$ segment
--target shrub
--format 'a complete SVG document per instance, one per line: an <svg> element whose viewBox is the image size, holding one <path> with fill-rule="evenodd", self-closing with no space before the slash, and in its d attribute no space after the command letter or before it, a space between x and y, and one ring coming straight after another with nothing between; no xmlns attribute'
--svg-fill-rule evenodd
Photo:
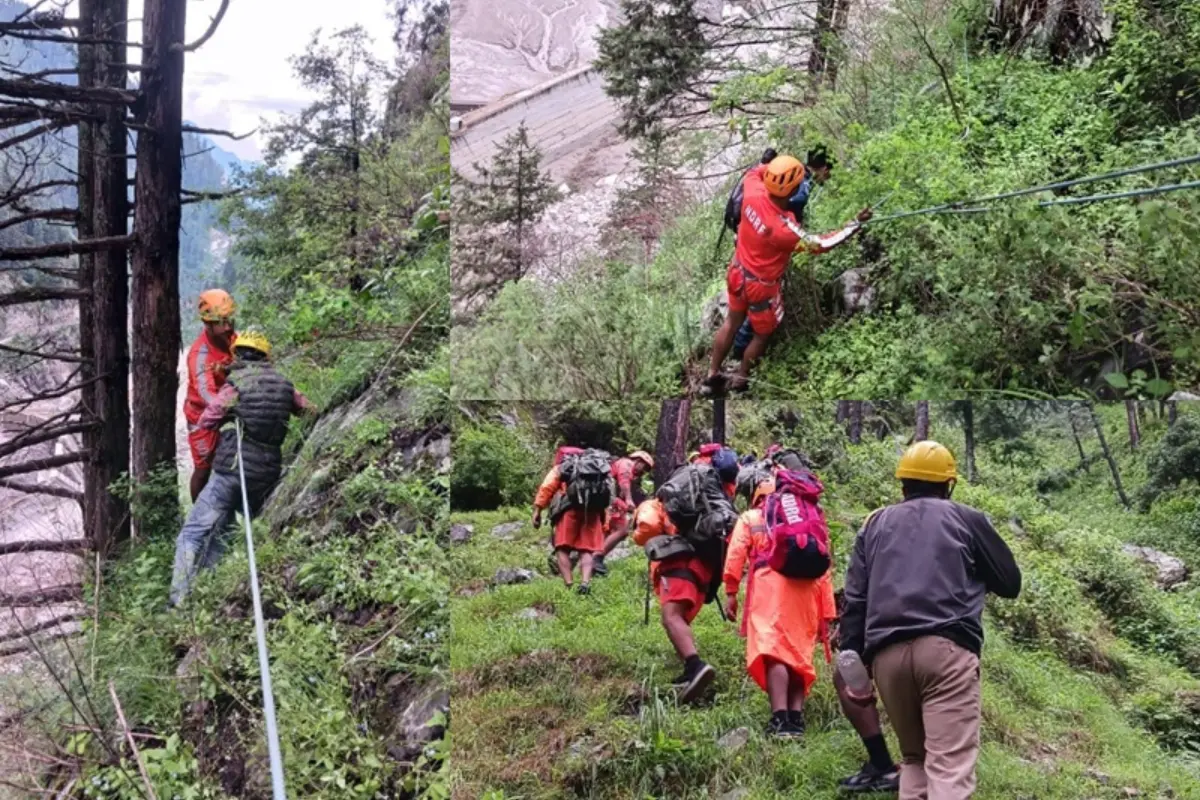
<svg viewBox="0 0 1200 800"><path fill-rule="evenodd" d="M500 425L487 423L476 426L464 426L457 432L453 447L453 468L451 482L451 506L457 510L493 509L502 506L528 503L537 486L539 461L514 432Z"/></svg>

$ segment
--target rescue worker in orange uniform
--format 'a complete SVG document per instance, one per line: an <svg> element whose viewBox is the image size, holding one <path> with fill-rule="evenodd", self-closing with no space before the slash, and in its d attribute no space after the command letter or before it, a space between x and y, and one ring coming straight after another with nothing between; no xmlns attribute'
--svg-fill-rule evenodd
<svg viewBox="0 0 1200 800"><path fill-rule="evenodd" d="M855 220L839 230L819 236L806 233L788 206L788 201L804 179L805 167L798 159L784 154L750 170L743 180L743 202L734 255L727 272L728 314L714 338L709 374L705 380L705 392L713 392L723 381L721 368L734 343L737 332L744 320L749 319L754 336L745 350L737 372L727 383L729 390L744 391L748 386L749 369L764 351L769 338L783 318L782 281L793 252L825 253L850 239L872 215L870 208L861 210Z"/></svg>
<svg viewBox="0 0 1200 800"><path fill-rule="evenodd" d="M643 478L654 466L654 459L647 452L639 450L632 453L627 457L614 460L612 467L612 475L618 492L613 500L608 519L608 532L602 553L594 558L594 575L603 576L607 574L607 568L603 560L616 546L628 536L631 519L634 510L644 497L640 487Z"/></svg>
<svg viewBox="0 0 1200 800"><path fill-rule="evenodd" d="M792 579L755 562L756 556L766 550L770 542L762 504L775 490L774 480L766 479L754 491L750 509L741 515L732 535L723 575L726 594L726 616L732 621L737 619L739 590L744 574L750 571L741 631L746 640L747 672L759 687L768 693L772 714L767 726L767 734L783 738L799 738L805 731L804 702L816 679L812 656L815 644L825 638L829 623L837 617L830 572L815 580Z"/></svg>
<svg viewBox="0 0 1200 800"><path fill-rule="evenodd" d="M578 553L581 575L581 582L577 592L582 595L589 594L595 554L603 552L607 521L607 512L590 512L576 508L566 508L554 523L553 542L558 570L568 590L573 587L573 573L572 554ZM566 493L566 485L559 475L559 467L564 457L582 453L582 449L571 447L561 447L556 453L554 465L544 478L535 495L532 524L535 529L541 528L543 511L551 506L555 498Z"/></svg>
<svg viewBox="0 0 1200 800"><path fill-rule="evenodd" d="M183 412L188 428L188 440L194 467L189 486L191 498L194 503L210 477L213 460L219 439L219 431L199 427L199 420L207 406L216 402L217 395L225 382L227 368L233 361L233 348L236 338L234 322L236 307L232 297L222 289L209 289L199 295L199 315L204 327L189 349L187 359L188 382Z"/></svg>

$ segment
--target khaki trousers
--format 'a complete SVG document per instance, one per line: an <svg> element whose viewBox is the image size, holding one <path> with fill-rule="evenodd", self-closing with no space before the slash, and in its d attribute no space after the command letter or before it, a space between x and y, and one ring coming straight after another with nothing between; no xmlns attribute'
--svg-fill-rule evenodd
<svg viewBox="0 0 1200 800"><path fill-rule="evenodd" d="M899 800L965 800L973 795L976 785L975 767L978 755L981 712L979 657L948 639L936 636L926 636L886 647L875 656L872 665L875 682L899 741L903 762L900 778Z"/></svg>

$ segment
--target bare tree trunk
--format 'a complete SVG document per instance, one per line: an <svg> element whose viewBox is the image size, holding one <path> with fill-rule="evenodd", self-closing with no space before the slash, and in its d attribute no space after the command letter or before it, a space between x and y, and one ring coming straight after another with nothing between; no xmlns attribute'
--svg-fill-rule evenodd
<svg viewBox="0 0 1200 800"><path fill-rule="evenodd" d="M831 90L836 89L839 63L844 53L844 48L842 40L842 35L847 27L850 7L850 0L835 0L834 13L831 27L838 52L827 55L826 72L825 76L827 85Z"/></svg>
<svg viewBox="0 0 1200 800"><path fill-rule="evenodd" d="M712 400L713 415L712 440L717 443L724 444L726 439L726 408L725 397L719 396Z"/></svg>
<svg viewBox="0 0 1200 800"><path fill-rule="evenodd" d="M85 496L90 496L91 513L85 523L96 550L104 554L111 546L128 538L130 531L128 504L107 489L129 468L130 422L128 389L129 365L127 328L128 310L128 262L126 248L114 248L93 255L91 350L94 354L97 379L94 392L92 414L100 426L90 461L85 466ZM123 108L103 108L104 121L94 128L94 178L93 191L96 234L103 236L119 236L128 233L127 134ZM127 0L94 0L96 26L103 38L115 42L126 40ZM126 47L122 44L109 44L97 47L95 67L105 86L126 89Z"/></svg>
<svg viewBox="0 0 1200 800"><path fill-rule="evenodd" d="M1130 450L1136 450L1140 442L1140 431L1138 415L1138 408L1136 400L1130 399L1126 399L1125 403L1127 415L1127 421L1129 436Z"/></svg>
<svg viewBox="0 0 1200 800"><path fill-rule="evenodd" d="M967 476L968 482L973 483L977 481L976 460L976 447L974 425L974 410L972 401L964 401L963 406L964 433L965 441Z"/></svg>
<svg viewBox="0 0 1200 800"><path fill-rule="evenodd" d="M929 400L917 401L916 408L916 421L914 441L919 442L929 439L930 428L929 409Z"/></svg>
<svg viewBox="0 0 1200 800"><path fill-rule="evenodd" d="M835 413L835 423L840 425L849 418L849 410L851 401L845 400L838 400Z"/></svg>
<svg viewBox="0 0 1200 800"><path fill-rule="evenodd" d="M665 399L661 402L655 449L655 465L653 473L653 482L656 488L662 485L678 467L686 463L687 447L687 438L690 425L690 399L684 398Z"/></svg>
<svg viewBox="0 0 1200 800"><path fill-rule="evenodd" d="M1106 441L1101 423L1096 414L1092 404L1087 402L1086 406L1098 436L1103 455L1109 465L1119 499L1126 508L1130 508L1130 503L1124 491L1120 478L1117 466L1112 456Z"/></svg>
<svg viewBox="0 0 1200 800"><path fill-rule="evenodd" d="M817 0L816 6L815 23L807 67L810 80L809 98L810 102L814 101L825 76L828 59L829 39L831 33L836 0Z"/></svg>
<svg viewBox="0 0 1200 800"><path fill-rule="evenodd" d="M77 159L78 183L76 192L79 215L77 222L77 240L88 240L97 236L95 221L95 179L96 161L93 157L96 147L96 122L84 118L77 127L78 144ZM80 404L84 419L96 419L96 384L91 383L99 371L93 347L95 323L93 297L85 294L79 301L79 345L82 362L80 377L87 384L80 390ZM84 466L84 487L82 509L83 531L89 539L95 540L93 521L96 517L99 498L91 464ZM85 90L97 86L97 51L102 46L82 44L78 48L78 85ZM81 38L96 38L96 6L104 0L80 0L79 10L80 26L78 30ZM79 269L78 286L82 292L91 292L95 278L95 262L100 256L94 253L84 253L76 257ZM94 457L100 453L100 430L94 428L81 433L81 444L84 451Z"/></svg>
<svg viewBox="0 0 1200 800"><path fill-rule="evenodd" d="M863 424L863 410L864 402L860 400L855 401L850 401L849 416L850 414L849 439L852 444L860 444Z"/></svg>
<svg viewBox="0 0 1200 800"><path fill-rule="evenodd" d="M133 472L136 479L143 482L155 468L175 469L175 405L178 383L177 366L181 348L179 297L179 231L181 212L183 48L186 3L175 0L146 0L144 8L144 34L142 82L138 121L146 127L139 132L137 150L135 231L137 239L133 255L133 353L134 397Z"/></svg>
<svg viewBox="0 0 1200 800"><path fill-rule="evenodd" d="M1168 403L1168 426L1173 427L1178 417L1177 401L1171 399Z"/></svg>

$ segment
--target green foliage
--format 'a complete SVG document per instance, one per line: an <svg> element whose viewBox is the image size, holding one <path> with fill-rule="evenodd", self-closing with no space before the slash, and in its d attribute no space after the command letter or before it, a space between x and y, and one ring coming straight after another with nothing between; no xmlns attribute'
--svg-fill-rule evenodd
<svg viewBox="0 0 1200 800"><path fill-rule="evenodd" d="M176 800L223 800L226 796L198 775L198 763L190 748L173 733L159 747L139 747L139 753L147 775L158 795ZM145 800L145 789L136 764L132 758L122 758L119 765L96 768L82 778L83 797L99 800Z"/></svg>
<svg viewBox="0 0 1200 800"><path fill-rule="evenodd" d="M453 468L451 480L451 502L454 507L485 509L530 502L540 479L537 471L540 460L515 433L502 425L483 423L476 425L464 425L457 428L453 448Z"/></svg>
<svg viewBox="0 0 1200 800"><path fill-rule="evenodd" d="M1165 493L1177 488L1183 481L1200 481L1200 424L1192 416L1182 416L1168 431L1161 441L1154 445L1147 458L1147 483L1137 492L1142 508L1146 510Z"/></svg>
<svg viewBox="0 0 1200 800"><path fill-rule="evenodd" d="M125 473L107 490L129 502L131 517L142 533L151 537L173 537L182 525L183 519L181 513L177 483L178 473L174 464L163 464L151 471L146 480L140 483L134 481L131 475Z"/></svg>

